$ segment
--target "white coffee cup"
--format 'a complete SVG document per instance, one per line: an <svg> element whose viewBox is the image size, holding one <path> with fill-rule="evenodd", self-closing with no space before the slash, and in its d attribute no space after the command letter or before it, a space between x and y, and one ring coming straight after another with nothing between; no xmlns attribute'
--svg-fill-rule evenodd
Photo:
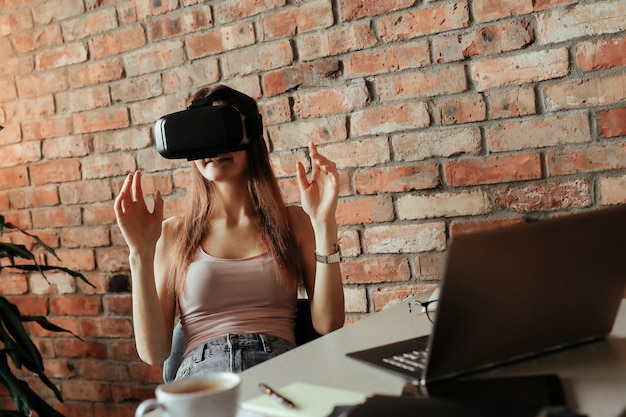
<svg viewBox="0 0 626 417"><path fill-rule="evenodd" d="M241 379L239 375L232 373L212 373L205 376L195 376L160 385L155 390L156 398L148 399L140 404L135 413L135 417L142 417L147 413L156 409L163 409L163 417L204 417L208 416L215 417L235 417L237 413Z"/></svg>

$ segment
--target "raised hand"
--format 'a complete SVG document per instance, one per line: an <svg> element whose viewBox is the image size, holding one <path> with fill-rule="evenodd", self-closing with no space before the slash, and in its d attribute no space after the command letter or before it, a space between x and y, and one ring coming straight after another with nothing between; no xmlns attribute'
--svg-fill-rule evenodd
<svg viewBox="0 0 626 417"><path fill-rule="evenodd" d="M302 207L311 219L312 223L319 223L331 221L335 223L335 212L337 207L337 203L339 190L339 181L337 169L335 163L331 161L319 153L315 145L310 141L309 146L312 168L311 179L308 180L304 166L301 162L297 162L297 178L301 195Z"/></svg>
<svg viewBox="0 0 626 417"><path fill-rule="evenodd" d="M141 174L138 170L135 174L129 174L123 184L114 206L117 222L124 238L131 251L139 251L148 250L153 252L161 233L161 225L163 218L163 200L158 190L154 197L154 208L151 213L148 209L143 194L141 184Z"/></svg>

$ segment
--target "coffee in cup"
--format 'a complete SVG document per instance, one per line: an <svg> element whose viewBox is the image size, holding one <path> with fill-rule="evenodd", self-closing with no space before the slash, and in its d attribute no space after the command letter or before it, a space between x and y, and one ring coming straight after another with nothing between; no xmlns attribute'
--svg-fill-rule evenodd
<svg viewBox="0 0 626 417"><path fill-rule="evenodd" d="M232 373L212 373L205 376L195 376L160 385L156 388L155 393L156 398L146 400L140 404L135 413L135 417L142 417L147 413L156 409L163 409L163 417L205 417L209 415L213 417L234 417L237 413L239 394L241 379L239 375Z"/></svg>

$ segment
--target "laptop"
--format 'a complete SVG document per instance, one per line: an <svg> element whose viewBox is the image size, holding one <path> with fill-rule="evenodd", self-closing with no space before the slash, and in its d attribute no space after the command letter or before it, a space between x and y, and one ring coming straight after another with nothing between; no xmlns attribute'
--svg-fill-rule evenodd
<svg viewBox="0 0 626 417"><path fill-rule="evenodd" d="M625 295L626 275L626 204L480 232L457 236L452 239L448 247L436 314L430 335L350 353L346 356L390 370L403 376L422 387L471 373L587 342L603 339L611 332L622 299Z"/></svg>

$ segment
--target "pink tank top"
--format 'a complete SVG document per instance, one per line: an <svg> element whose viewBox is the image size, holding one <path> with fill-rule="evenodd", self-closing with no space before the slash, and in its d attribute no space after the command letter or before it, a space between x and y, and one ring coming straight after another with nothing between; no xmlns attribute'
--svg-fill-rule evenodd
<svg viewBox="0 0 626 417"><path fill-rule="evenodd" d="M189 267L186 279L186 295L180 298L179 303L185 338L185 354L198 346L211 340L228 334L263 333L283 338L295 343L294 329L296 305L296 288L290 289L276 282L274 266L271 257L267 254L244 259L223 259L212 257L200 249Z"/></svg>

